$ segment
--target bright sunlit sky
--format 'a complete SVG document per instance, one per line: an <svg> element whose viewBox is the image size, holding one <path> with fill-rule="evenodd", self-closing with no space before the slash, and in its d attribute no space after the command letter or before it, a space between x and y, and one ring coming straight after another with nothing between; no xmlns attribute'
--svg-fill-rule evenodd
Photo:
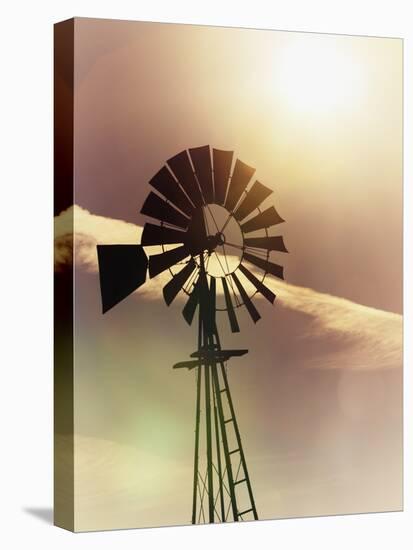
<svg viewBox="0 0 413 550"><path fill-rule="evenodd" d="M285 45L280 54L274 74L274 87L280 99L291 111L298 112L302 117L311 116L316 116L322 119L333 114L341 116L364 101L366 92L367 84L363 69L363 62L355 57L345 42L341 41L332 42L330 37L316 35L309 38L306 34L297 33L289 36L289 43Z"/></svg>

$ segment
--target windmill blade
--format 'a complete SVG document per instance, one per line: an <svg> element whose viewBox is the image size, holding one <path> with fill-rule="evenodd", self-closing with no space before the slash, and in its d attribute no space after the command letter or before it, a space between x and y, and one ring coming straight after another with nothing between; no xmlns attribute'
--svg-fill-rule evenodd
<svg viewBox="0 0 413 550"><path fill-rule="evenodd" d="M194 207L177 182L173 177L170 171L169 171L165 165L149 182L152 186L175 206L178 208L188 216L191 216Z"/></svg>
<svg viewBox="0 0 413 550"><path fill-rule="evenodd" d="M206 202L207 203L213 203L214 201L213 183L212 176L212 167L209 144L201 147L189 149L189 153L195 170L196 175Z"/></svg>
<svg viewBox="0 0 413 550"><path fill-rule="evenodd" d="M210 304L214 311L216 310L216 281L215 277L211 277L209 292L210 290Z"/></svg>
<svg viewBox="0 0 413 550"><path fill-rule="evenodd" d="M232 302L227 282L225 277L221 277L222 284L224 292L224 294L228 316L232 333L236 333L240 332L239 324L238 323L235 312Z"/></svg>
<svg viewBox="0 0 413 550"><path fill-rule="evenodd" d="M216 314L216 282L215 277L211 277L208 299L206 303L208 308L207 322L209 323L209 328L210 332L213 332L215 328Z"/></svg>
<svg viewBox="0 0 413 550"><path fill-rule="evenodd" d="M197 266L195 262L192 258L186 266L175 275L173 277L163 288L163 293L165 301L168 306L172 303L175 298Z"/></svg>
<svg viewBox="0 0 413 550"><path fill-rule="evenodd" d="M188 228L186 232L185 243L190 253L194 256L200 254L206 245L207 233L203 209L201 208L195 210L193 215L189 223Z"/></svg>
<svg viewBox="0 0 413 550"><path fill-rule="evenodd" d="M100 284L103 314L125 298L145 282L148 263L147 257L141 245L97 245Z"/></svg>
<svg viewBox="0 0 413 550"><path fill-rule="evenodd" d="M242 285L234 271L231 275L236 285L242 299L251 317L255 323L260 319L260 315L258 311L255 307Z"/></svg>
<svg viewBox="0 0 413 550"><path fill-rule="evenodd" d="M244 233L248 233L254 231L276 225L285 221L285 220L281 218L277 212L274 207L270 207L259 214L250 220L241 225L241 228Z"/></svg>
<svg viewBox="0 0 413 550"><path fill-rule="evenodd" d="M185 258L189 255L188 250L186 246L182 246L159 254L153 255L149 257L149 272L150 278L152 278L159 274Z"/></svg>
<svg viewBox="0 0 413 550"><path fill-rule="evenodd" d="M237 158L235 165L233 173L231 179L225 204L225 208L229 211L232 212L242 194L246 188L251 178L255 171L255 169L247 165L238 159Z"/></svg>
<svg viewBox="0 0 413 550"><path fill-rule="evenodd" d="M197 306L199 302L200 282L200 277L198 277L196 284L195 284L186 304L185 305L182 312L185 319L188 324L191 325Z"/></svg>
<svg viewBox="0 0 413 550"><path fill-rule="evenodd" d="M165 244L176 244L183 243L185 239L186 232L180 231L164 226L155 225L150 223L146 223L144 227L141 240L141 244L144 246L151 246Z"/></svg>
<svg viewBox="0 0 413 550"><path fill-rule="evenodd" d="M254 285L258 292L260 292L269 302L274 303L276 296L271 290L258 279L256 278L254 274L241 264L239 266L240 270L249 281Z"/></svg>
<svg viewBox="0 0 413 550"><path fill-rule="evenodd" d="M170 167L175 175L179 183L180 183L187 194L191 199L195 206L200 206L204 203L199 186L197 182L186 150L184 150L167 161L167 163Z"/></svg>
<svg viewBox="0 0 413 550"><path fill-rule="evenodd" d="M267 272L281 279L284 279L283 272L283 267L277 264L271 262L267 260L260 258L248 253L244 252L243 258L248 261Z"/></svg>
<svg viewBox="0 0 413 550"><path fill-rule="evenodd" d="M181 228L186 229L190 220L174 208L158 195L152 192L150 192L141 210L142 214L149 216L158 220L166 222Z"/></svg>
<svg viewBox="0 0 413 550"><path fill-rule="evenodd" d="M211 294L206 274L204 270L204 259L201 255L200 260L201 266L199 276L197 283L198 295L199 299L200 311L200 315L202 315L202 321L208 328L210 332L212 329L212 321ZM214 311L215 314L215 308Z"/></svg>
<svg viewBox="0 0 413 550"><path fill-rule="evenodd" d="M272 237L244 238L244 245L247 247L251 247L260 248L268 250L272 250L280 252L288 252L285 246L282 236L276 236Z"/></svg>
<svg viewBox="0 0 413 550"><path fill-rule="evenodd" d="M255 182L244 199L243 200L234 213L234 216L239 222L247 216L265 200L273 191L256 180Z"/></svg>
<svg viewBox="0 0 413 550"><path fill-rule="evenodd" d="M213 149L213 165L214 177L215 199L216 204L223 205L225 200L230 173L232 162L233 152Z"/></svg>

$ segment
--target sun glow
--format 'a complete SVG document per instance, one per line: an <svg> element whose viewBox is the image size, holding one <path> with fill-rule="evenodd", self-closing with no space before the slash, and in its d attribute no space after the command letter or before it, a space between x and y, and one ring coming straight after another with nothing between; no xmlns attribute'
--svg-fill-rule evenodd
<svg viewBox="0 0 413 550"><path fill-rule="evenodd" d="M280 53L279 66L276 77L277 91L290 108L302 113L330 114L334 111L345 111L354 107L360 99L363 91L363 73L361 64L355 60L348 47L344 48L339 42L335 43L323 36L319 37L313 36L310 41L308 36L303 35L295 37Z"/></svg>

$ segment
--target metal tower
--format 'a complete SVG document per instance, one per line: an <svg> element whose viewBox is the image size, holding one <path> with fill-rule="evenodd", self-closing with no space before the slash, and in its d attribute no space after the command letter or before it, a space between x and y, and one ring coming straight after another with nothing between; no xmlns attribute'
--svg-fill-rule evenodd
<svg viewBox="0 0 413 550"><path fill-rule="evenodd" d="M225 363L232 357L245 355L249 350L222 350L215 318L216 309L215 298L216 294L215 279L208 285L203 257L201 257L198 335L198 350L191 355L195 360L178 363L173 368L196 369L196 381L195 447L193 491L192 524L204 522L226 522L229 516L235 521L247 519L258 519L258 517L237 421L229 387ZM200 460L201 414L201 398L203 402L205 437L205 452L206 462L203 469ZM240 492L242 486L245 490Z"/></svg>

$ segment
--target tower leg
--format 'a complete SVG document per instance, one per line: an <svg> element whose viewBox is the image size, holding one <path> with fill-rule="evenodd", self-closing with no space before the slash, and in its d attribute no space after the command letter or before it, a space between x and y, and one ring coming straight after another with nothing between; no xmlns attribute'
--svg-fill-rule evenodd
<svg viewBox="0 0 413 550"><path fill-rule="evenodd" d="M211 415L211 400L210 365L205 365L204 369L205 371L205 406L206 428L206 441L207 463L207 475L208 497L209 522L214 524L214 502L213 479L213 470L212 447Z"/></svg>
<svg viewBox="0 0 413 550"><path fill-rule="evenodd" d="M238 521L237 505L235 492L231 458L228 442L225 422L223 408L222 399L217 372L216 365L213 372L214 382L214 392L217 403L223 447L224 458L226 467L226 473L228 481L228 487L234 521Z"/></svg>
<svg viewBox="0 0 413 550"><path fill-rule="evenodd" d="M240 433L235 413L231 395L228 382L227 376L224 364L222 362L220 366L222 377L224 382L224 386L227 398L232 420L236 438L238 447L238 451L240 455L240 459L242 467L244 474L244 480L247 486L247 487L251 508L247 511L252 513L256 521L258 517L256 509L255 500L253 495L251 483L248 471L245 457L242 445ZM238 512L239 516L242 512Z"/></svg>
<svg viewBox="0 0 413 550"><path fill-rule="evenodd" d="M202 367L197 367L197 378L196 409L195 436L194 468L193 491L192 521L192 525L193 524L197 523L197 519L198 477L199 455L199 442L200 420L200 407L201 389L202 371Z"/></svg>
<svg viewBox="0 0 413 550"><path fill-rule="evenodd" d="M214 423L216 439L216 451L218 471L218 488L220 501L221 519L222 523L226 521L226 513L224 501L224 492L223 478L222 465L221 454L220 433L220 429L216 398L214 382L213 381L214 392L213 390L214 404Z"/></svg>

